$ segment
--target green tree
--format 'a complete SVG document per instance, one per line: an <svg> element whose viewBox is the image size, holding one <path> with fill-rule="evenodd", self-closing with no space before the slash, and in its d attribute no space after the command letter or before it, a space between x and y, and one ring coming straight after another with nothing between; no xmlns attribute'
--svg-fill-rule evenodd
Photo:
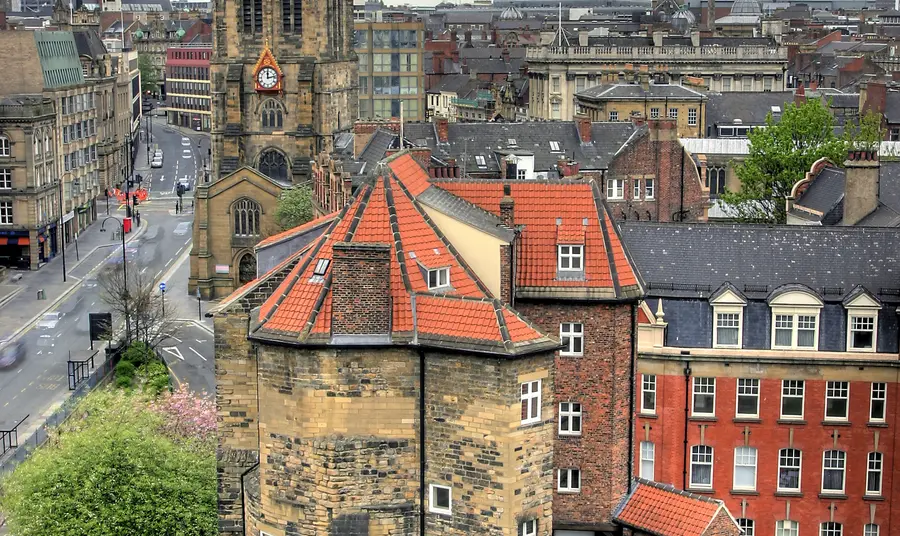
<svg viewBox="0 0 900 536"><path fill-rule="evenodd" d="M849 144L849 139L838 137L834 132L834 119L825 105L818 99L810 99L802 105L787 104L778 123L769 113L764 128L753 129L748 135L751 150L745 161L736 167L736 172L741 184L740 191L728 191L721 197L729 206L736 220L746 222L769 223L786 223L785 200L795 183L802 178L816 160L826 157L839 164L844 161Z"/></svg>
<svg viewBox="0 0 900 536"><path fill-rule="evenodd" d="M55 536L166 535L212 536L218 534L216 480L215 443L207 438L182 439L168 433L166 413L155 410L145 397L116 390L105 390L89 395L77 409L74 416L43 446L3 481L0 503L12 533L21 536L51 535Z"/></svg>
<svg viewBox="0 0 900 536"><path fill-rule="evenodd" d="M156 93L160 91L159 83L159 75L158 70L152 63L150 56L146 54L139 54L138 61L138 65L141 81L141 88L142 92L148 92Z"/></svg>
<svg viewBox="0 0 900 536"><path fill-rule="evenodd" d="M886 138L886 129L883 123L883 116L870 110L861 119L859 124L852 134L852 140L857 148L868 150L878 150L880 143Z"/></svg>
<svg viewBox="0 0 900 536"><path fill-rule="evenodd" d="M289 229L303 224L308 222L313 219L312 191L308 186L302 185L287 190L282 194L275 212L275 218L282 229Z"/></svg>

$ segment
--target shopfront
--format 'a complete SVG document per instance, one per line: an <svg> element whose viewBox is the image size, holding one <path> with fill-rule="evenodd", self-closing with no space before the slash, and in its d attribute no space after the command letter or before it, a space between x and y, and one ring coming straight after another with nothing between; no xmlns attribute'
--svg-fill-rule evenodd
<svg viewBox="0 0 900 536"><path fill-rule="evenodd" d="M30 253L30 242L28 230L5 230L0 232L0 265L18 269L27 270L31 268Z"/></svg>

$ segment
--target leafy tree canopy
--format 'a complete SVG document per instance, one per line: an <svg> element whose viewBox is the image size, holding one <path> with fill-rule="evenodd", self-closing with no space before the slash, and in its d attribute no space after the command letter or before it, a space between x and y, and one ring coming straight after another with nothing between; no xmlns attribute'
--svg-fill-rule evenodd
<svg viewBox="0 0 900 536"><path fill-rule="evenodd" d="M727 191L722 197L740 221L764 223L786 223L785 200L795 183L802 178L814 162L823 157L829 158L838 165L844 161L851 141L849 137L838 137L834 131L834 119L826 106L818 99L810 99L799 106L788 103L777 123L769 113L764 128L752 129L748 135L750 142L750 152L745 161L736 167L736 172L742 186L738 192Z"/></svg>
<svg viewBox="0 0 900 536"><path fill-rule="evenodd" d="M216 469L214 440L210 441L207 432L196 437L184 437L185 423L196 423L198 407L183 394L151 404L143 396L119 390L103 390L88 396L73 416L46 445L38 449L3 481L0 505L7 518L11 533L20 536L54 536L165 535L212 536L218 534L216 500ZM214 419L214 409L202 406L201 411L207 415L198 421L205 424ZM169 421L173 412L183 420L174 428Z"/></svg>
<svg viewBox="0 0 900 536"><path fill-rule="evenodd" d="M282 194L275 212L275 218L282 229L289 229L307 223L313 219L312 193L310 187L305 186L297 186L286 191Z"/></svg>
<svg viewBox="0 0 900 536"><path fill-rule="evenodd" d="M152 63L150 56L146 54L139 54L138 59L138 66L141 79L141 89L143 93L149 91L155 93L159 92L159 76L158 69Z"/></svg>

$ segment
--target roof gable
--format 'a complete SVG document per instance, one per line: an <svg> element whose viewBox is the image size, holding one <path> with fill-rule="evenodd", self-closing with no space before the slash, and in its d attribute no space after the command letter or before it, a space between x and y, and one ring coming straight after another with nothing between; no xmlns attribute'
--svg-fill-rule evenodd
<svg viewBox="0 0 900 536"><path fill-rule="evenodd" d="M197 191L207 191L207 197L211 198L222 194L241 183L248 182L275 197L280 196L284 186L249 166L242 166L242 167L228 174L213 182L198 185Z"/></svg>
<svg viewBox="0 0 900 536"><path fill-rule="evenodd" d="M738 289L726 281L717 291L715 291L709 298L710 303L717 305L740 305L742 306L747 304L747 298Z"/></svg>
<svg viewBox="0 0 900 536"><path fill-rule="evenodd" d="M673 487L641 479L636 479L629 494L622 501L614 513L614 520L624 525L650 534L688 536L702 536L721 510L726 509L721 501L677 490Z"/></svg>
<svg viewBox="0 0 900 536"><path fill-rule="evenodd" d="M880 309L882 305L880 301L864 287L862 285L858 285L843 299L843 305L847 308L861 308Z"/></svg>

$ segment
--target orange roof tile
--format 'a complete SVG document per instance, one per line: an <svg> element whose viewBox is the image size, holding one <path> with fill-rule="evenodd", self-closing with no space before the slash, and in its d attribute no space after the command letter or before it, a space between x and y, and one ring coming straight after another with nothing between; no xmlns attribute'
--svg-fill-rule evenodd
<svg viewBox="0 0 900 536"><path fill-rule="evenodd" d="M454 253L452 248L428 219L409 189L400 185L416 181L423 172L417 161L401 157L393 160L394 166L381 168L382 175L373 186L362 187L332 225L330 232L315 240L286 279L266 301L260 311L261 326L255 331L256 336L270 336L302 342L312 335L318 340L331 334L331 318L333 307L329 264L324 277L312 277L318 259L332 259L334 244L338 242L390 244L390 288L392 308L391 335L407 334L397 340L408 341L408 333L420 335L423 344L440 347L465 348L498 353L516 353L525 349L550 350L558 345L510 309L491 297L483 284ZM450 267L450 288L431 292L423 274L430 268Z"/></svg>
<svg viewBox="0 0 900 536"><path fill-rule="evenodd" d="M403 183L413 197L417 197L430 186L428 173L414 160L410 154L405 154L401 153L396 157L387 162L396 176L403 177Z"/></svg>
<svg viewBox="0 0 900 536"><path fill-rule="evenodd" d="M721 501L679 491L672 487L640 479L637 479L630 493L616 511L615 520L632 528L666 536L701 536L724 505Z"/></svg>
<svg viewBox="0 0 900 536"><path fill-rule="evenodd" d="M312 220L306 223L301 225L270 236L258 243L255 247L258 248L269 246L280 241L303 233L334 220L341 211L336 211Z"/></svg>

